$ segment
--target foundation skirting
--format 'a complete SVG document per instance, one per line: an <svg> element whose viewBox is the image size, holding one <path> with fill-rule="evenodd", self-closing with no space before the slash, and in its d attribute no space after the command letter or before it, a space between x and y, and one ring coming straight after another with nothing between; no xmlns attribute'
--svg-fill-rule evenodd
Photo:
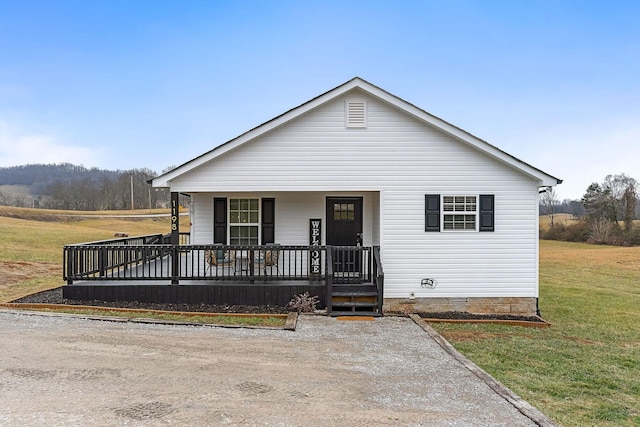
<svg viewBox="0 0 640 427"><path fill-rule="evenodd" d="M383 312L408 314L426 312L424 313L445 312L465 312L475 314L510 315L529 316L535 316L537 312L536 298L532 297L480 297L458 298L443 298L417 298L413 299L405 298L384 298Z"/></svg>

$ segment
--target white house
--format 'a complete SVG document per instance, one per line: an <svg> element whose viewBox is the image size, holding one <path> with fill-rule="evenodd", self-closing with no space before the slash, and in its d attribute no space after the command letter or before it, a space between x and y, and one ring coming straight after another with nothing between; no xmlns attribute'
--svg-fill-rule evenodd
<svg viewBox="0 0 640 427"><path fill-rule="evenodd" d="M241 135L153 180L153 187L168 187L173 192L191 195L191 244L259 245L274 242L284 245L309 245L311 219L320 219L320 244L379 246L384 272L384 310L397 310L410 303L418 311L456 311L534 315L537 309L538 287L538 208L540 190L562 181L508 154L494 146L360 78L355 78Z"/></svg>

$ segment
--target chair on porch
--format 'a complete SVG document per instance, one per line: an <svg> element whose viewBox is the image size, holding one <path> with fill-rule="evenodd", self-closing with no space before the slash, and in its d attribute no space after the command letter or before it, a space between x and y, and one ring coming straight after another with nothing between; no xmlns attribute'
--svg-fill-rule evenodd
<svg viewBox="0 0 640 427"><path fill-rule="evenodd" d="M279 275L280 274L279 265L279 256L280 250L278 247L281 245L279 244L272 243L264 245L269 249L262 250L258 250L254 252L254 265L259 267L259 268L263 269L265 276L267 272L266 269L268 266L270 275L273 275L273 269L276 268L276 274Z"/></svg>
<svg viewBox="0 0 640 427"><path fill-rule="evenodd" d="M236 256L235 251L217 249L215 250L205 250L205 263L206 269L204 273L208 275L213 268L220 268L229 267L233 267L235 274L235 266Z"/></svg>

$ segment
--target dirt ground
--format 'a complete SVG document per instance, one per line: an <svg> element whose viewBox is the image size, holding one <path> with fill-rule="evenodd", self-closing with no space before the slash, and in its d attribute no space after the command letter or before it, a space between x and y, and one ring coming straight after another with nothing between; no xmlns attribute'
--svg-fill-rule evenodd
<svg viewBox="0 0 640 427"><path fill-rule="evenodd" d="M370 321L342 321L322 316L301 316L296 331L159 325L87 320L61 316L40 316L0 310L0 426L208 426L227 425L250 426L529 426L536 425L446 352L418 326L407 318L386 317Z"/></svg>

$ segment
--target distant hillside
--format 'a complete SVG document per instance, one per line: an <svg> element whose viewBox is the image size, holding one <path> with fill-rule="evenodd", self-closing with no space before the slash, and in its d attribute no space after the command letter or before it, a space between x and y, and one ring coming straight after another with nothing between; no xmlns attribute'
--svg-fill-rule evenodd
<svg viewBox="0 0 640 427"><path fill-rule="evenodd" d="M74 165L69 163L64 163L60 164L33 164L0 168L0 186L7 185L25 185L30 187L30 191L32 195L46 194L46 189L54 183L59 182L67 182L75 180L82 180L87 178L91 180L105 179L115 179L123 172L117 171L102 170L95 168L88 169L83 166Z"/></svg>
<svg viewBox="0 0 640 427"><path fill-rule="evenodd" d="M110 210L138 208L156 208L163 207L168 203L169 195L163 188L152 192L147 181L158 175L153 171L146 169L119 170L115 171L95 168L90 169L68 163L60 164L34 164L0 168L0 205L22 207L34 207L56 209L87 210Z"/></svg>

